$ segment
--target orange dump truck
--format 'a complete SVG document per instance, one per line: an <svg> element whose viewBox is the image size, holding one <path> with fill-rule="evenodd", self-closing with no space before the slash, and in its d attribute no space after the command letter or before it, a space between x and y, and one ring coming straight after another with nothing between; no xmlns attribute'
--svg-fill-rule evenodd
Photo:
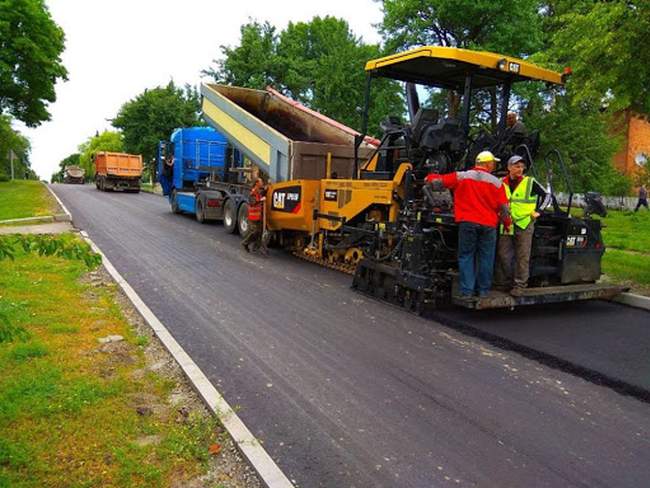
<svg viewBox="0 0 650 488"><path fill-rule="evenodd" d="M106 152L100 152L95 154L93 159L95 166L95 181L97 189L102 191L113 190L119 190L136 192L140 192L140 180L143 169L142 156L122 153Z"/></svg>

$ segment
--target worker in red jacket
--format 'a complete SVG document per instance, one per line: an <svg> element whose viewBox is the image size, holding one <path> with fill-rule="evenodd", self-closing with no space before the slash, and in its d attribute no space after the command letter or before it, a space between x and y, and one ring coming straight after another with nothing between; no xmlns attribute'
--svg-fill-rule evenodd
<svg viewBox="0 0 650 488"><path fill-rule="evenodd" d="M262 178L258 177L255 182L250 192L248 206L248 212L247 216L248 224L248 233L242 241L241 245L247 252L251 251L250 246L254 245L256 250L263 255L268 255L268 251L264 243L263 236L263 216L266 191Z"/></svg>
<svg viewBox="0 0 650 488"><path fill-rule="evenodd" d="M453 191L455 220L459 225L458 246L459 280L461 297L471 297L477 292L480 297L488 296L492 283L497 234L497 227L500 220L507 229L512 225L505 191L501 180L491 174L498 160L490 151L483 151L476 157L476 165L472 169L443 175L429 174L425 180L436 190L447 188Z"/></svg>

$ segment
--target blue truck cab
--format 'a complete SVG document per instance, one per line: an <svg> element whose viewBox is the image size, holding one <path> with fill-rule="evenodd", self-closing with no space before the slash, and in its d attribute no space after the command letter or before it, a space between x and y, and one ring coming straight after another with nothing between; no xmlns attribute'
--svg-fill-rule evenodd
<svg viewBox="0 0 650 488"><path fill-rule="evenodd" d="M173 212L193 214L199 222L222 220L228 232L246 232L246 217L249 186L240 184L238 180L241 174L237 170L242 168L243 160L240 152L231 146L223 135L210 127L176 128L168 141L158 142L157 159L158 180L161 185L164 195L168 197Z"/></svg>

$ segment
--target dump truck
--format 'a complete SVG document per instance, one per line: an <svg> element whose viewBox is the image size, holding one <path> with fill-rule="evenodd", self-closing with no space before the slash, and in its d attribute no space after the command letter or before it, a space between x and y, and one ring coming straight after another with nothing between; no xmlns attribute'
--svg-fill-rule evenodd
<svg viewBox="0 0 650 488"><path fill-rule="evenodd" d="M176 128L168 141L159 141L157 153L158 180L161 185L164 194L168 199L173 213L189 213L202 223L217 220L222 220L227 231L245 233L247 228L247 202L250 189L244 169L244 160L240 153L230 145L224 135L209 127Z"/></svg>
<svg viewBox="0 0 650 488"><path fill-rule="evenodd" d="M427 46L369 62L361 134L347 134L347 155L354 155L343 172L333 175L331 152L312 159L313 170L308 177L290 166L292 152L275 133L259 130L260 125L275 122L262 98L252 102L244 96L225 106L213 92L227 93L229 88L203 87L203 115L246 153L259 155L255 162L272 173L288 178L274 180L266 201L266 225L277 244L304 259L355 275L351 284L357 291L422 314L448 303L474 309L497 308L597 298L609 298L623 291L622 287L599 283L604 246L600 231L600 221L591 217L598 207L598 196L582 219L559 207L553 193L553 175L558 171L565 176L565 188L571 188L562 156L556 149L538 157L539 133L533 133L522 138L506 127L506 116L514 83L543 82L550 86L562 86L565 76L509 56L463 49ZM538 178L545 177L551 203L537 221L531 260L529 288L519 297L494 291L487 297L464 300L457 295L458 226L454 219L452 195L448 191L434 192L425 182L426 175L466 169L473 165L474 155L489 149L505 162L511 154L521 154ZM377 148L367 155L360 150L366 139L372 79L385 78L405 83L409 119L405 124L400 117L390 117L382 123L383 135ZM494 90L501 96L493 108L500 120L493 131L472 126L475 96ZM443 113L419 105L417 85L453 93L459 102L458 111ZM317 134L305 128L301 115L284 111L275 132L297 128L302 135L316 138Z"/></svg>
<svg viewBox="0 0 650 488"><path fill-rule="evenodd" d="M64 178L63 182L67 184L83 184L85 176L85 170L77 165L70 165L65 167L64 172Z"/></svg>
<svg viewBox="0 0 650 488"><path fill-rule="evenodd" d="M274 185L284 181L302 182L285 186L283 191L276 192L276 208L270 228L296 229L303 234L311 229L311 210L308 206L294 205L299 200L300 186L321 179L329 175L340 178L349 178L354 174L355 151L362 157L368 157L379 142L371 137L366 137L355 145L359 133L292 100L268 86L264 91L217 84L203 84L201 88L202 98L202 115L205 121L226 138L233 148L255 167L263 178ZM247 201L241 201L238 208L232 206L233 214L237 216L238 226L229 226L229 208L224 208L224 225L229 232L238 231L243 234L247 227Z"/></svg>
<svg viewBox="0 0 650 488"><path fill-rule="evenodd" d="M142 156L123 153L109 152L99 152L93 155L93 162L95 166L95 180L96 188L101 191L119 191L132 192L136 193L140 191L140 180L143 170Z"/></svg>

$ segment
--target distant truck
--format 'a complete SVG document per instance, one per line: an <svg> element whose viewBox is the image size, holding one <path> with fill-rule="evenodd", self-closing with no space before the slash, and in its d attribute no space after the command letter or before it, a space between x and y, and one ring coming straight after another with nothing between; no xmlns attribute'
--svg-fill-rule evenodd
<svg viewBox="0 0 650 488"><path fill-rule="evenodd" d="M67 184L84 184L85 170L75 165L70 165L65 167L64 172L64 177L63 182Z"/></svg>
<svg viewBox="0 0 650 488"><path fill-rule="evenodd" d="M158 145L157 157L158 179L164 195L168 197L172 212L193 214L199 222L222 220L227 231L245 233L247 229L247 203L250 186L242 181L244 173L242 154L230 145L225 137L214 129L207 127L180 128L173 132L169 141L160 141Z"/></svg>
<svg viewBox="0 0 650 488"><path fill-rule="evenodd" d="M93 157L93 161L95 165L95 178L96 188L101 191L114 190L119 190L138 193L140 190L140 180L143 169L142 156L122 153L108 152L98 152Z"/></svg>

